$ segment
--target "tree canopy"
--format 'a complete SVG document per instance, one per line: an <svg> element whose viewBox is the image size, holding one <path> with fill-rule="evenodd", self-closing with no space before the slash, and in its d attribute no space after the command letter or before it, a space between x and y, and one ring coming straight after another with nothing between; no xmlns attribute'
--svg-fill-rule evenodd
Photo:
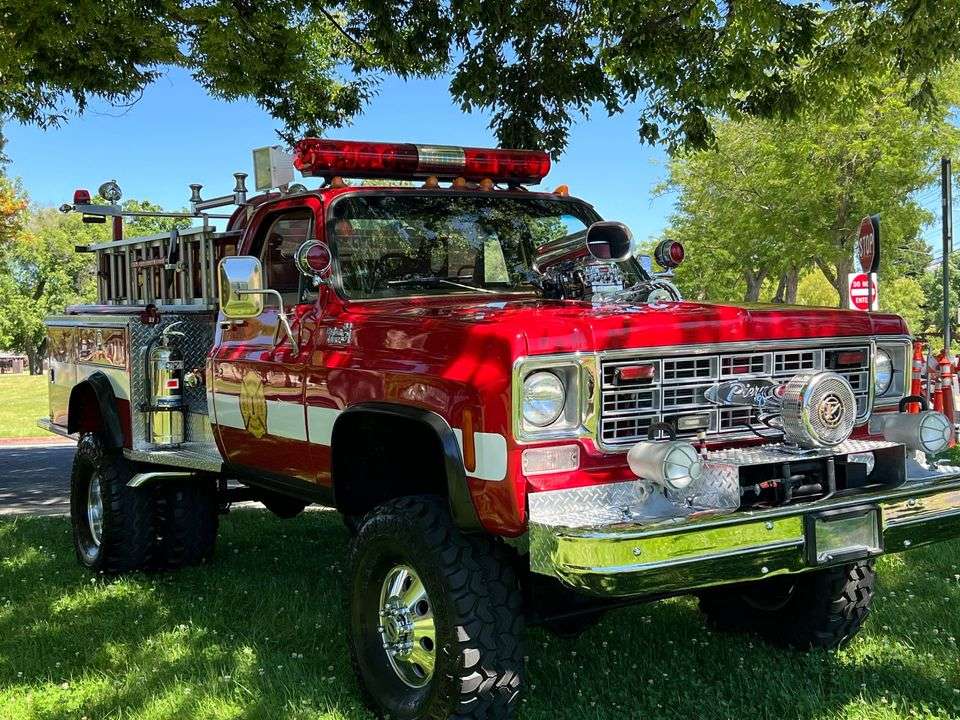
<svg viewBox="0 0 960 720"><path fill-rule="evenodd" d="M40 371L46 343L45 316L63 312L68 305L93 301L96 295L95 255L75 252L75 246L107 241L110 237L110 224L84 224L81 217L73 213L66 215L53 208L30 207L22 190L0 176L0 347L26 353L32 374ZM190 225L188 221L149 217L133 219L125 223L125 234L129 236L164 232L176 225ZM129 200L123 204L127 210L157 211L159 207L146 201Z"/></svg>
<svg viewBox="0 0 960 720"><path fill-rule="evenodd" d="M136 0L58 2L54 0L0 0L0 116L48 127L84 110L93 99L121 105L131 103L170 66L186 68L211 94L228 99L251 98L276 118L287 138L343 125L363 109L385 73L405 77L450 74L452 98L466 110L485 109L501 145L563 151L572 120L598 106L609 113L638 112L638 133L643 140L698 147L712 142L712 115L788 118L809 103L844 101L851 109L883 92L883 85L858 82L859 77L894 77L903 83L909 106L927 112L938 103L935 73L960 55L960 5L954 0L917 0L804 2L789 0L684 0L672 3L650 0L339 0L167 0L150 4Z"/></svg>
<svg viewBox="0 0 960 720"><path fill-rule="evenodd" d="M958 147L958 131L949 121L952 99L931 119L910 106L908 89L891 79L878 100L854 112L803 113L790 120L722 120L715 123L717 141L713 150L679 152L670 162L670 176L665 186L678 192L677 208L667 233L688 245L690 261L679 269L678 278L690 293L709 299L728 299L738 294L746 300L758 300L765 285L774 285L773 299L794 303L801 277L807 268L818 267L833 287L840 305L847 305L847 274L853 270L853 247L860 218L879 212L882 226L881 272L886 279L907 275L921 276L930 260L929 250L921 237L921 229L932 217L916 200L916 192L938 178L938 159ZM958 76L951 72L938 79L940 95L955 99ZM903 284L899 288L904 298L916 290Z"/></svg>

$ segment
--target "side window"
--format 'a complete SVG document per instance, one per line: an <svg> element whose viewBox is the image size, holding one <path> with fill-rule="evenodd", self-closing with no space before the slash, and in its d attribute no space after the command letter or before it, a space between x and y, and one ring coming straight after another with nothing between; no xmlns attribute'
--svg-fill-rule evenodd
<svg viewBox="0 0 960 720"><path fill-rule="evenodd" d="M313 215L310 210L298 210L280 215L271 223L263 237L259 255L264 269L264 279L268 287L276 290L284 296L285 303L298 303L304 300L306 286L294 260L296 251L301 244L312 237Z"/></svg>

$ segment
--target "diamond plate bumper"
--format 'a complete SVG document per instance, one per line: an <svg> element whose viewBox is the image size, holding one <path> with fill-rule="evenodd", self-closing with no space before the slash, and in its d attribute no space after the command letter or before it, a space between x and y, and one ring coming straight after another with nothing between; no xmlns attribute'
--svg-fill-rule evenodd
<svg viewBox="0 0 960 720"><path fill-rule="evenodd" d="M628 596L681 592L782 574L803 572L825 566L809 560L807 517L830 511L869 507L878 509L883 552L892 553L960 536L960 467L943 467L931 472L908 460L908 482L895 489L870 491L773 509L734 512L730 509L691 509L685 514L664 505L650 506L650 494L644 480L530 494L529 557L532 571L553 577L584 593L607 596ZM833 562L850 561L842 557Z"/></svg>

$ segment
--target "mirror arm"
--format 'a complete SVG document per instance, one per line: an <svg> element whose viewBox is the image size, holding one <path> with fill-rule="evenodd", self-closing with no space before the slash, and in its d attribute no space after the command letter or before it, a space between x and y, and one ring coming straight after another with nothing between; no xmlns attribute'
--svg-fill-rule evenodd
<svg viewBox="0 0 960 720"><path fill-rule="evenodd" d="M276 289L264 289L260 290L235 290L236 295L259 295L275 297L278 305L278 314L279 320L291 344L294 354L299 354L299 346L293 334L292 328L286 315L283 300L281 295Z"/></svg>

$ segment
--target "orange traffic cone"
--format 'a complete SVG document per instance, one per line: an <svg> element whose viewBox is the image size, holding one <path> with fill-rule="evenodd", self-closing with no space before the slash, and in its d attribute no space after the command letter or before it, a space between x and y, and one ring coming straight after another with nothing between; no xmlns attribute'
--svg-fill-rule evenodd
<svg viewBox="0 0 960 720"><path fill-rule="evenodd" d="M939 362L939 356L932 358L932 366L928 365L928 382L929 394L932 408L936 411L942 413L944 409L942 389L942 381L940 375L942 367Z"/></svg>
<svg viewBox="0 0 960 720"><path fill-rule="evenodd" d="M952 369L952 363L949 355L945 349L938 358L938 362L940 370L940 383L942 399L942 411L947 417L952 425L955 421L955 410L953 392ZM955 440L952 437L949 444L950 448L955 445Z"/></svg>
<svg viewBox="0 0 960 720"><path fill-rule="evenodd" d="M923 392L922 373L925 362L922 341L915 341L913 345L914 351L912 365L912 374L910 394L916 396L921 396ZM916 402L907 403L907 412L912 413L919 413L920 409L920 404Z"/></svg>

